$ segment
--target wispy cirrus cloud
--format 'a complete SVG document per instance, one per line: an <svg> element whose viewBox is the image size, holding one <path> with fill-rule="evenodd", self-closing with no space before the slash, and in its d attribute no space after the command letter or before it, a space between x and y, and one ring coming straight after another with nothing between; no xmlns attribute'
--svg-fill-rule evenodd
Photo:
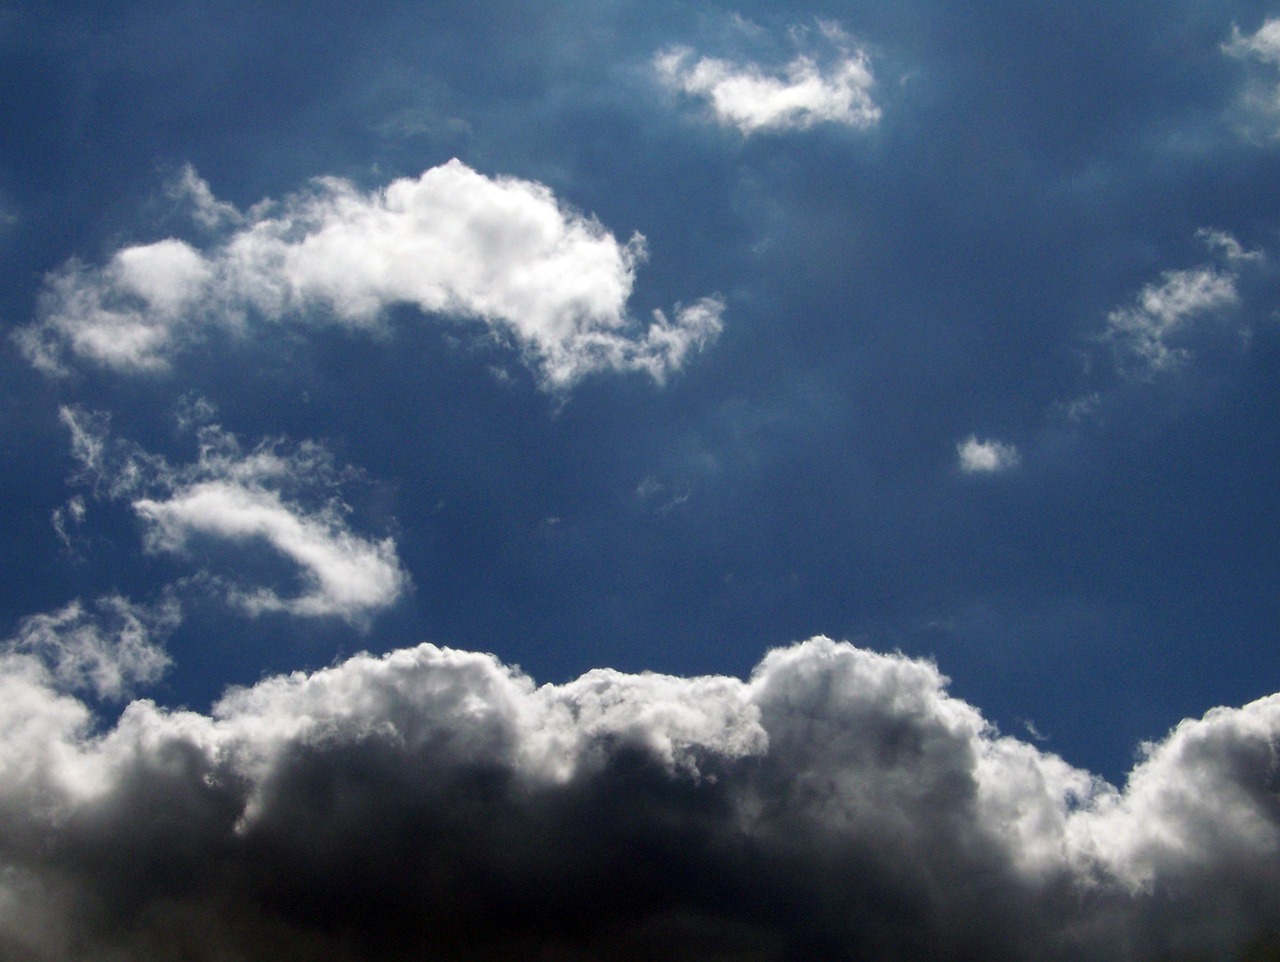
<svg viewBox="0 0 1280 962"><path fill-rule="evenodd" d="M542 184L514 178L488 178L456 160L367 193L339 178L321 178L307 191L242 213L218 200L189 167L173 189L191 201L197 221L224 236L203 248L175 238L121 248L101 267L72 261L48 278L36 322L18 332L18 342L32 364L51 373L83 361L125 372L162 371L210 326L250 333L263 321L332 324L365 331L384 327L386 308L399 304L414 305L430 316L483 323L491 332L514 344L548 389L565 388L587 374L604 371L643 371L660 382L721 332L724 303L707 296L641 323L630 316L628 304L646 248L641 234L622 243L595 219L566 207Z"/></svg>
<svg viewBox="0 0 1280 962"><path fill-rule="evenodd" d="M824 57L812 52L801 52L784 65L770 70L760 64L700 56L691 48L679 45L662 51L653 60L660 81L674 91L705 102L716 122L737 128L744 135L767 131L802 130L824 122L864 129L877 124L882 113L871 94L875 81L867 54L838 25L820 21L820 31L828 48Z"/></svg>
<svg viewBox="0 0 1280 962"><path fill-rule="evenodd" d="M109 435L105 416L67 407L61 417L71 432L73 453L82 466L82 477L104 496L127 501L144 525L144 543L149 551L199 556L202 543L219 542L246 549L263 545L294 567L300 587L289 594L276 588L242 584L233 574L216 574L213 581L224 588L228 600L252 615L275 611L301 616L334 616L360 625L374 612L395 602L408 584L392 538L374 540L351 531L347 507L336 494L344 476L325 449L311 442L289 447L280 442L265 442L246 452L236 437L211 424L199 431L200 451L196 462L177 466Z"/></svg>
<svg viewBox="0 0 1280 962"><path fill-rule="evenodd" d="M232 688L207 715L134 702L112 727L93 733L90 711L29 661L0 657L0 731L22 733L0 742L0 944L16 957L99 955L156 960L318 955L354 960L432 958L810 958L818 945L843 958L1136 962L1175 952L1232 958L1251 937L1280 923L1275 900L1280 817L1274 802L1280 695L1185 722L1145 750L1123 792L1030 743L998 733L973 706L951 695L934 664L818 638L768 654L747 680L595 671L562 685L539 685L491 656L424 645Z"/></svg>

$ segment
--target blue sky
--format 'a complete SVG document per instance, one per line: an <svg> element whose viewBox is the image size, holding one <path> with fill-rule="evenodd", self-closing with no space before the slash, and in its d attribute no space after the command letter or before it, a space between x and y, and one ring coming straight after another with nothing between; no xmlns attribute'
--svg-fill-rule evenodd
<svg viewBox="0 0 1280 962"><path fill-rule="evenodd" d="M0 371L7 576L0 584L7 812L47 846L0 840L0 946L15 958L156 957L159 934L213 924L190 905L217 904L216 950L254 959L269 945L379 959L399 954L780 958L1151 958L1182 951L1229 959L1280 924L1271 884L1280 880L1280 671L1276 656L1280 451L1280 9L1261 3L612 3L248 4L0 5ZM356 813L403 830L473 883L448 926L411 908L438 876L411 859L399 888L371 874L369 853L403 846L393 829L356 832ZM178 856L180 830L134 846L137 798L184 820L232 812ZM634 841L625 825L649 826L652 848L591 902L592 879ZM454 799L482 769L536 788L470 807ZM407 798L339 812L310 786L342 778L355 799ZM494 893L537 891L541 872L579 881L503 912ZM342 878L364 909L332 926L321 909ZM170 857L211 868L187 889L153 867ZM1214 922L1192 908L1218 885L1234 907ZM189 754L191 784L159 763L161 744ZM820 806L806 787L817 771L831 782ZM319 854L296 882L310 831Z"/></svg>

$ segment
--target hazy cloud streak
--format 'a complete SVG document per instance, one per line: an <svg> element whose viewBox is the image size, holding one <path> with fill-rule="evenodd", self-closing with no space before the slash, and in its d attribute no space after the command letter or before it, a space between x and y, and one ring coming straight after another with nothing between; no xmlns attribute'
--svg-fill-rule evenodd
<svg viewBox="0 0 1280 962"><path fill-rule="evenodd" d="M326 450L311 442L289 449L280 443L263 443L246 453L235 437L215 425L201 428L199 460L179 467L108 435L105 417L67 407L61 414L72 433L73 449L89 481L110 497L127 501L146 526L145 545L151 551L195 554L201 537L245 547L261 542L297 567L302 587L296 594L283 595L276 589L229 584L227 598L252 615L274 610L301 616L336 616L360 625L373 612L394 603L409 583L391 538L372 540L353 533L346 518L350 510L334 493L343 478Z"/></svg>

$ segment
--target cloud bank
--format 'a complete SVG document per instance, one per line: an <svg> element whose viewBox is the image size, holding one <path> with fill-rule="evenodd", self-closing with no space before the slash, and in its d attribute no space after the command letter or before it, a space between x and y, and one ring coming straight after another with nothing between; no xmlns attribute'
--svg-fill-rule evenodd
<svg viewBox="0 0 1280 962"><path fill-rule="evenodd" d="M366 194L340 178L320 178L310 190L277 203L263 202L244 215L215 197L189 168L174 189L190 200L196 220L207 229L224 231L221 240L203 249L176 238L122 248L100 267L72 261L48 278L36 322L17 334L28 360L47 372L63 371L74 360L126 372L161 371L209 326L250 333L265 321L336 324L354 330L381 329L389 306L407 303L436 318L482 322L492 335L514 344L547 388L562 388L595 371L643 371L660 381L721 331L723 302L710 296L676 308L673 317L656 310L647 326L632 320L626 308L646 246L639 233L622 244L596 220L566 208L541 184L513 178L488 178L456 160Z"/></svg>
<svg viewBox="0 0 1280 962"><path fill-rule="evenodd" d="M105 416L65 407L61 416L71 432L73 454L82 466L82 476L105 497L127 501L144 525L144 545L151 551L190 556L209 555L208 545L224 544L243 552L262 544L293 567L298 588L289 594L269 587L243 587L236 578L206 569L206 582L223 588L229 601L253 615L276 610L298 616L335 616L362 625L372 613L394 603L410 581L400 564L393 539L372 540L355 534L348 525L349 508L335 494L345 474L336 469L327 451L312 442L290 449L280 442L260 444L246 453L235 436L212 424L199 430L200 454L193 464L175 466L109 434Z"/></svg>
<svg viewBox="0 0 1280 962"><path fill-rule="evenodd" d="M593 671L564 685L540 685L488 656L424 645L233 689L206 715L134 701L112 727L95 730L91 713L34 655L4 654L0 671L0 944L7 959L337 959L347 960L524 958L1137 960L1184 951L1227 957L1280 920L1280 695L1183 723L1145 751L1123 792L989 726L975 708L951 696L933 664L817 638L767 655L748 680Z"/></svg>
<svg viewBox="0 0 1280 962"><path fill-rule="evenodd" d="M798 55L778 71L770 72L757 63L740 63L709 57L699 57L690 47L678 46L659 53L653 61L660 81L674 91L706 102L714 119L722 125L736 127L744 136L764 131L804 130L820 123L834 123L862 130L877 124L882 113L870 94L875 82L866 52L852 45L850 38L836 24L820 23L822 34L835 50L824 64L805 52Z"/></svg>

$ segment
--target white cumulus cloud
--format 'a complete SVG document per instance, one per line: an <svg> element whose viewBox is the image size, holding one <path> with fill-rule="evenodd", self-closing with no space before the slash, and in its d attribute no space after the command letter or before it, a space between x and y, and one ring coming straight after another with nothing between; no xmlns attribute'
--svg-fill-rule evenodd
<svg viewBox="0 0 1280 962"><path fill-rule="evenodd" d="M678 46L662 51L655 57L654 66L661 81L672 90L706 102L718 123L735 127L745 135L762 131L805 129L820 123L834 123L865 130L878 122L882 113L871 94L875 81L866 52L852 45L849 38L834 24L823 24L821 33L834 49L832 55L820 60L810 53L800 53L781 68L771 70L755 63L699 56L690 47Z"/></svg>
<svg viewBox="0 0 1280 962"><path fill-rule="evenodd" d="M659 380L681 367L690 351L715 339L722 327L723 301L704 297L640 323L627 312L638 267L645 258L645 240L638 234L622 243L595 219L567 208L542 184L510 177L489 178L456 160L367 193L341 178L319 178L310 190L241 214L217 199L190 168L174 189L192 200L197 220L207 228L225 228L221 240L201 249L176 238L122 248L101 268L72 262L49 277L36 322L16 334L31 363L49 372L61 371L74 359L125 371L161 370L209 325L244 331L266 321L337 324L353 329L381 328L387 307L412 304L430 316L480 322L501 339L513 343L548 388L563 388L591 372L640 370Z"/></svg>
<svg viewBox="0 0 1280 962"><path fill-rule="evenodd" d="M988 439L979 439L975 434L956 445L960 468L964 473L995 473L1008 470L1017 466L1020 462L1020 456L1015 446L1011 444Z"/></svg>

